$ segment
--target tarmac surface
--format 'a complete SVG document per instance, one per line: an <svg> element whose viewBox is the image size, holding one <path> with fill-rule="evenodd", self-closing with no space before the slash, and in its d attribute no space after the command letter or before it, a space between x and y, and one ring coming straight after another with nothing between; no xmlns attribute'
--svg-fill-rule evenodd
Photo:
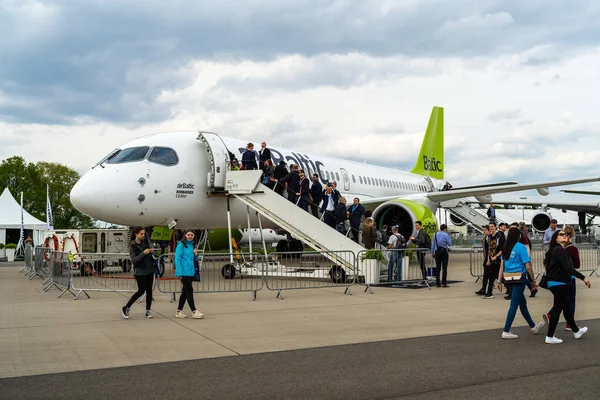
<svg viewBox="0 0 600 400"><path fill-rule="evenodd" d="M600 278L592 277L592 290L579 285L576 319L591 330L577 342L561 323L556 335L566 341L561 345L544 345L544 328L536 337L530 333L519 313L512 328L521 338L503 341L500 337L509 303L497 292L492 300L483 300L472 293L481 286L469 273L468 254L452 254L448 279L460 281L449 288L412 290L377 287L372 295L354 284L351 296L343 295L343 288L286 291L283 301L264 288L253 302L250 293L225 293L195 294L196 302L205 316L204 320L174 319L174 306L167 295L154 291L153 320L143 319L143 307L136 303L128 321L123 321L119 310L131 293L90 293L92 298L74 301L67 295L58 299L58 290L42 291L40 278L29 280L20 272L20 264L0 263L0 399L79 398L83 399L134 398L289 399L473 399L492 398L597 399L600 385L596 377L600 370ZM551 306L551 294L543 289L534 299L528 298L529 309L536 320Z"/></svg>

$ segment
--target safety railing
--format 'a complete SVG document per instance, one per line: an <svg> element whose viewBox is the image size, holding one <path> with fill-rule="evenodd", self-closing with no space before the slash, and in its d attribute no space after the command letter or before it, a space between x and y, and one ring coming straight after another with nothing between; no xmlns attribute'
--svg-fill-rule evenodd
<svg viewBox="0 0 600 400"><path fill-rule="evenodd" d="M27 275L31 281L36 276L44 279L44 286L48 283L50 275L50 264L52 259L53 251L51 248L40 247L36 247L34 252L35 254L35 259L33 265L33 270Z"/></svg>
<svg viewBox="0 0 600 400"><path fill-rule="evenodd" d="M595 244L576 244L579 253L580 263L579 271L583 273L589 272L590 276L594 274L600 277L597 272L599 268L600 257L599 253L600 251ZM472 247L470 253L470 274L478 280L484 276L484 260L482 247ZM543 263L547 249L538 245L531 248L530 252L530 256L534 273L537 278L544 273L545 268Z"/></svg>
<svg viewBox="0 0 600 400"><path fill-rule="evenodd" d="M49 272L50 272L49 279L42 289L46 292L52 288L56 288L62 292L58 295L58 299L68 292L74 296L76 296L71 289L71 284L73 264L68 253L52 251Z"/></svg>
<svg viewBox="0 0 600 400"><path fill-rule="evenodd" d="M351 294L350 287L356 280L356 255L350 251L305 251L303 252L276 252L269 254L268 261L265 266L264 273L267 288L272 291L277 291L277 298L283 298L282 292L288 290L309 289L339 287L345 288L344 294Z"/></svg>
<svg viewBox="0 0 600 400"><path fill-rule="evenodd" d="M429 287L429 278L435 277L435 266L432 259L430 250L418 248L408 248L404 249L377 249L365 250L358 253L357 263L358 267L358 282L365 287L365 292L371 289L372 286L392 286L421 284Z"/></svg>
<svg viewBox="0 0 600 400"><path fill-rule="evenodd" d="M131 261L128 253L77 253L73 255L72 269L70 269L71 279L71 288L76 292L75 299L78 299L81 294L85 294L89 298L89 292L137 292L137 286Z"/></svg>
<svg viewBox="0 0 600 400"><path fill-rule="evenodd" d="M237 253L233 254L227 253L199 253L197 264L199 279L192 282L195 293L242 292L250 292L255 300L258 292L264 287L263 271L265 264L265 256L257 253ZM175 301L177 293L181 292L182 285L179 277L176 276L176 264L173 253L160 255L159 265L163 266L165 272L158 280L158 291L170 294L170 302Z"/></svg>

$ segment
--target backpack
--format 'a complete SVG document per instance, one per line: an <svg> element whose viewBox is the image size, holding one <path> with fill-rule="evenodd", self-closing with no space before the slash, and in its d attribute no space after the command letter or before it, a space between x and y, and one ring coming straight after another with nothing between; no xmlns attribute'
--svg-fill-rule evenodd
<svg viewBox="0 0 600 400"><path fill-rule="evenodd" d="M432 244L431 242L431 238L429 234L423 231L425 240L424 244L424 248L429 249L430 249Z"/></svg>
<svg viewBox="0 0 600 400"><path fill-rule="evenodd" d="M402 249L407 247L406 242L406 240L403 235L399 234L394 234L395 237L396 235L397 240L394 249Z"/></svg>

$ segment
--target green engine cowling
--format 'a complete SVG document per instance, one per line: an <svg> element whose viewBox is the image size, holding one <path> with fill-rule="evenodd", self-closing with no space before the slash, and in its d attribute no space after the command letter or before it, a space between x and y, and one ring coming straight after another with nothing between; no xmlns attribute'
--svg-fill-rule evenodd
<svg viewBox="0 0 600 400"><path fill-rule="evenodd" d="M376 223L377 229L382 229L382 225L386 225L390 228L397 224L399 228L399 233L407 238L411 236L414 230L415 221L421 221L423 225L423 230L431 236L437 231L438 227L437 221L435 215L429 207L425 205L412 200L398 199L386 202L377 207L373 212L372 216Z"/></svg>

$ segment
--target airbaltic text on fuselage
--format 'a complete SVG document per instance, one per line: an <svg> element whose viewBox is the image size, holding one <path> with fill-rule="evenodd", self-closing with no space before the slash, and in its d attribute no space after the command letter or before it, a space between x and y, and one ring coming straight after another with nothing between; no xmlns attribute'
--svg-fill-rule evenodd
<svg viewBox="0 0 600 400"><path fill-rule="evenodd" d="M313 173L317 173L321 181L325 184L331 181L324 174L325 166L320 160L311 160L310 157L305 154L290 152L288 156L273 148L269 147L274 167L278 165L280 161L286 161L286 164L293 163L299 165L300 169L304 170L307 177L311 177ZM246 149L241 147L238 150L241 156ZM255 150L254 152L258 159L258 152Z"/></svg>
<svg viewBox="0 0 600 400"><path fill-rule="evenodd" d="M426 156L423 156L423 164L424 170L429 171L438 172L442 172L442 166L440 161L436 161L435 157L434 157L430 159Z"/></svg>
<svg viewBox="0 0 600 400"><path fill-rule="evenodd" d="M187 198L187 195L193 195L194 193L194 184L183 183L179 183L176 187L177 189L175 198Z"/></svg>

